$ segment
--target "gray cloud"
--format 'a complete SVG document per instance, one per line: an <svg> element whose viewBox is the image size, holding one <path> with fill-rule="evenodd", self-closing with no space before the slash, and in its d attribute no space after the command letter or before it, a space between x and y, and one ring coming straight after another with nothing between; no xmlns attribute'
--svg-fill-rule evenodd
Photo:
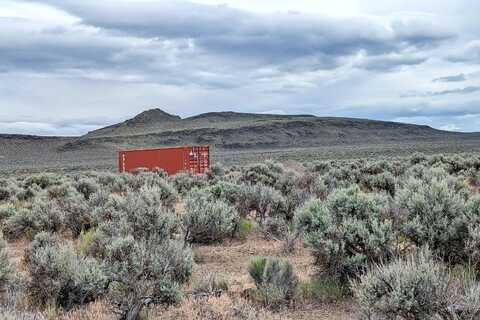
<svg viewBox="0 0 480 320"><path fill-rule="evenodd" d="M366 118L376 118L384 120L403 118L441 118L445 119L452 118L460 118L464 117L466 122L471 115L480 116L479 108L480 104L480 100L472 100L470 101L453 105L449 103L441 102L406 102L401 104L397 103L387 104L357 105L354 112L354 116ZM352 106L337 109L339 114L352 113Z"/></svg>
<svg viewBox="0 0 480 320"><path fill-rule="evenodd" d="M389 55L374 56L366 57L362 59L355 64L356 67L363 68L367 70L384 71L390 71L394 70L399 67L417 65L427 61L428 57L421 55L399 54L387 54Z"/></svg>
<svg viewBox="0 0 480 320"><path fill-rule="evenodd" d="M462 74L455 75L442 77L436 78L431 81L433 82L462 82L467 80L466 76L462 73Z"/></svg>
<svg viewBox="0 0 480 320"><path fill-rule="evenodd" d="M475 40L466 44L464 48L460 50L456 53L451 55L449 55L447 59L452 62L470 62L479 64L480 62L480 40Z"/></svg>
<svg viewBox="0 0 480 320"><path fill-rule="evenodd" d="M288 12L256 12L248 9L242 10L223 5L217 6L197 4L186 1L86 0L46 0L40 1L4 0L1 6L11 5L16 14L0 16L0 120L0 131L72 135L126 119L152 105L164 108L169 112L186 116L208 111L234 110L248 112L270 110L282 110L289 114L304 113L334 116L363 117L386 120L401 118L448 126L447 116L459 118L478 110L480 98L478 76L470 72L479 62L477 38L476 16L470 12L471 2L460 0L453 5L448 1L408 2L396 0L387 4L379 0L361 2L360 9L373 8L348 17L334 17L314 13ZM468 87L453 89L443 87L446 82L460 82L462 74L468 81ZM460 120L453 124L462 130L469 130L477 123L467 119L462 127ZM453 75L432 80L432 75ZM400 92L407 92L404 99L398 100Z"/></svg>
<svg viewBox="0 0 480 320"><path fill-rule="evenodd" d="M47 122L20 122L17 121L13 122L0 122L0 132L3 134L17 134L40 135L53 136L51 135L60 136L78 136L83 134L86 132L94 130L103 126L95 125L86 125L78 124L73 122L67 125L60 126Z"/></svg>
<svg viewBox="0 0 480 320"><path fill-rule="evenodd" d="M478 92L480 91L480 87L478 86L470 86L468 87L455 89L432 92L428 93L428 95L433 96L437 96L451 94L468 94Z"/></svg>
<svg viewBox="0 0 480 320"><path fill-rule="evenodd" d="M453 116L419 116L405 117L393 118L393 120L400 122L427 125L443 130L450 131L478 132L478 128L480 125L480 116L479 112L474 114L470 114Z"/></svg>
<svg viewBox="0 0 480 320"><path fill-rule="evenodd" d="M60 8L80 18L81 25L101 29L96 37L105 38L107 42L85 41L86 50L80 50L75 46L67 46L59 49L72 49L72 54L59 50L52 53L48 47L38 50L38 56L33 58L32 65L44 60L60 61L71 60L71 64L84 65L90 62L89 52L100 52L103 59L95 62L108 66L112 63L128 64L134 61L142 61L145 68L155 69L155 64L167 49L176 55L176 63L184 63L181 56L186 53L186 59L202 59L218 57L235 66L248 65L255 67L266 64L288 69L314 70L336 68L344 63L344 58L363 52L367 56L378 62L379 67L374 66L375 62L357 65L372 70L385 70L401 65L421 64L426 58L411 57L412 51L423 52L454 36L451 32L420 17L392 18L385 22L366 17L360 17L347 19L297 13L282 13L262 14L249 12L224 6L209 6L180 1L141 2L127 1L92 1L48 0L43 2ZM142 59L132 54L131 47L126 43L122 49L117 46L121 37L135 37L150 41L150 45L135 50L140 52ZM173 45L172 49L158 46L162 41ZM124 61L115 61L116 56L122 56ZM403 57L407 50L410 57ZM64 30L66 37L70 30Z"/></svg>
<svg viewBox="0 0 480 320"><path fill-rule="evenodd" d="M421 93L415 92L403 94L401 96L402 98L421 97L435 97L439 96L456 94L463 95L479 92L480 92L480 86L468 86L468 87L445 90L437 91L432 91Z"/></svg>

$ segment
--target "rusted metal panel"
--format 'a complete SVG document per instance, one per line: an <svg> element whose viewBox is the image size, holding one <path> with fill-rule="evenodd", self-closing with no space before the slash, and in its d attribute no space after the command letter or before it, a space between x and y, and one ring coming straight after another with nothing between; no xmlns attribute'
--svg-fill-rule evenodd
<svg viewBox="0 0 480 320"><path fill-rule="evenodd" d="M172 175L182 171L190 171L194 173L203 173L209 169L210 165L210 161L209 146L184 146L180 147L176 147L152 149L123 150L118 152L118 163L120 172L131 172L140 168L145 168L149 170L154 170L158 168L163 169L167 174Z"/></svg>

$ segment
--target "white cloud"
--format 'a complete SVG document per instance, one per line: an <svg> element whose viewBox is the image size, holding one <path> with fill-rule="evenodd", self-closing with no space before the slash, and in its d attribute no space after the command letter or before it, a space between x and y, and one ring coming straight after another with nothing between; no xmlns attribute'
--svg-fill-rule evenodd
<svg viewBox="0 0 480 320"><path fill-rule="evenodd" d="M450 124L444 125L440 127L441 130L450 131L459 131L462 129L455 124L451 123Z"/></svg>
<svg viewBox="0 0 480 320"><path fill-rule="evenodd" d="M61 136L77 136L85 133L86 132L100 128L102 126L94 125L78 125L74 124L63 126L58 126L51 123L33 122L0 122L0 132L7 134L17 134L40 135L50 136L54 135Z"/></svg>
<svg viewBox="0 0 480 320"><path fill-rule="evenodd" d="M270 114L281 115L285 115L289 114L284 110L278 109L274 109L270 110L259 112L261 114Z"/></svg>

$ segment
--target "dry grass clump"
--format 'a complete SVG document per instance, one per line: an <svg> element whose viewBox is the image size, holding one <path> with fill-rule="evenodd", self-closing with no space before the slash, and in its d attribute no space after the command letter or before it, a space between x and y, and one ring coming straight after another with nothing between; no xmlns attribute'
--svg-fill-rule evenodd
<svg viewBox="0 0 480 320"><path fill-rule="evenodd" d="M242 298L234 297L227 295L223 295L219 297L212 296L204 299L187 299L178 307L168 309L165 311L157 311L162 315L162 319L175 320L185 320L189 319L202 320L247 320L262 319L267 320L280 319L268 310L252 306L248 301Z"/></svg>
<svg viewBox="0 0 480 320"><path fill-rule="evenodd" d="M96 301L91 303L90 303L85 306L77 308L68 312L62 314L58 314L57 317L60 320L115 320L116 316L111 312L111 308L108 305L101 301Z"/></svg>

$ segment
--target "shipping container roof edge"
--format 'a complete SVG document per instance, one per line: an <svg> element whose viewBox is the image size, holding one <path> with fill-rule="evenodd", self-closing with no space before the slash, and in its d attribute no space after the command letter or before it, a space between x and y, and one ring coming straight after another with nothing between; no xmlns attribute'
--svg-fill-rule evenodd
<svg viewBox="0 0 480 320"><path fill-rule="evenodd" d="M124 152L146 151L155 150L160 150L179 149L183 148L200 147L211 147L208 145L185 145L183 146L178 146L166 147L148 148L130 149L119 149L118 151L119 153Z"/></svg>

